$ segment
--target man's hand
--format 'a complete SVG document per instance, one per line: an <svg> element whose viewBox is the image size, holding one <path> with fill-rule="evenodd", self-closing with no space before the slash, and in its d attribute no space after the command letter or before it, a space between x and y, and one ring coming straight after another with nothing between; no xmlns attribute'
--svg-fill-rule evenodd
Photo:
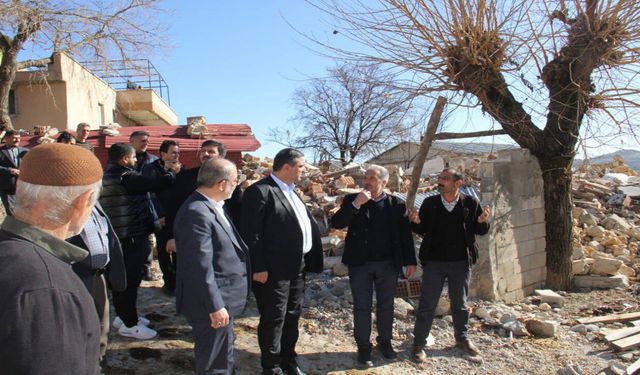
<svg viewBox="0 0 640 375"><path fill-rule="evenodd" d="M159 217L159 222L162 228L163 227L164 227L166 223L166 219L165 217L161 217L160 219Z"/></svg>
<svg viewBox="0 0 640 375"><path fill-rule="evenodd" d="M407 265L406 268L405 275L407 279L411 279L415 273L416 267L415 265Z"/></svg>
<svg viewBox="0 0 640 375"><path fill-rule="evenodd" d="M9 173L14 176L19 177L20 171L19 173L19 169L11 168L9 168Z"/></svg>
<svg viewBox="0 0 640 375"><path fill-rule="evenodd" d="M488 219L490 214L490 210L488 206L483 208L483 213L478 217L477 222L480 223L485 223Z"/></svg>
<svg viewBox="0 0 640 375"><path fill-rule="evenodd" d="M266 271L263 272L253 273L253 280L255 281L263 284L266 283L266 282L268 278L268 272Z"/></svg>
<svg viewBox="0 0 640 375"><path fill-rule="evenodd" d="M225 307L213 313L209 314L211 322L211 327L215 329L221 328L227 326L229 323L229 316L227 311Z"/></svg>
<svg viewBox="0 0 640 375"><path fill-rule="evenodd" d="M171 239L167 241L166 248L166 252L170 254L176 252L176 246L175 239Z"/></svg>
<svg viewBox="0 0 640 375"><path fill-rule="evenodd" d="M418 212L415 208L413 208L409 210L408 217L409 221L416 224L420 224L421 222Z"/></svg>
<svg viewBox="0 0 640 375"><path fill-rule="evenodd" d="M181 163L179 162L174 162L169 164L169 169L170 169L176 173L176 174L179 173L182 167Z"/></svg>
<svg viewBox="0 0 640 375"><path fill-rule="evenodd" d="M362 204L364 204L370 200L371 198L371 193L367 190L363 189L356 197L353 202L353 205L358 209L360 208Z"/></svg>

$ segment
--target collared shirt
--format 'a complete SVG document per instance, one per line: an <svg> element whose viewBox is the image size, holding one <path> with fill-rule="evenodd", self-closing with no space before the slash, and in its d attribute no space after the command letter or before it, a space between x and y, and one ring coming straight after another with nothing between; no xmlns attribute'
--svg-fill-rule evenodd
<svg viewBox="0 0 640 375"><path fill-rule="evenodd" d="M455 200L452 202L447 202L441 194L441 200L444 206L447 210L448 212L452 212L459 200L460 195L458 194L457 193Z"/></svg>
<svg viewBox="0 0 640 375"><path fill-rule="evenodd" d="M386 193L383 190L383 193L376 199L371 198L371 200L375 202L379 202L387 197ZM354 208L358 209L360 208L356 207L354 202L352 202L352 204Z"/></svg>
<svg viewBox="0 0 640 375"><path fill-rule="evenodd" d="M307 253L311 250L312 244L312 232L311 223L305 206L301 199L295 192L295 185L293 184L288 185L273 174L271 176L280 188L291 205L294 211L303 235L303 254Z"/></svg>
<svg viewBox="0 0 640 375"><path fill-rule="evenodd" d="M198 193L207 199L212 205L215 211L217 216L220 220L225 228L229 230L230 230L232 234L233 232L232 228L225 214L223 206L224 206L225 201L218 202L203 194L199 191L198 192Z"/></svg>
<svg viewBox="0 0 640 375"><path fill-rule="evenodd" d="M28 241L42 248L57 258L67 263L72 264L81 261L88 256L88 252L80 248L65 241L59 239L29 224L20 221L11 216L7 216L2 224L1 229L23 238Z"/></svg>
<svg viewBox="0 0 640 375"><path fill-rule="evenodd" d="M80 235L90 253L90 258L91 268L95 270L104 268L109 263L109 244L108 233L109 229L107 219L100 214L95 206L88 220Z"/></svg>

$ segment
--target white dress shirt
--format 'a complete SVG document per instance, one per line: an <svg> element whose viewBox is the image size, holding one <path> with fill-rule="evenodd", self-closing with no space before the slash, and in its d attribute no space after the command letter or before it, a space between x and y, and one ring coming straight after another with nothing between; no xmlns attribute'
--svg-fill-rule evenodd
<svg viewBox="0 0 640 375"><path fill-rule="evenodd" d="M307 253L311 250L312 244L312 234L311 223L305 206L301 199L295 192L295 185L293 184L288 185L273 174L271 176L277 184L291 205L294 211L303 235L303 254Z"/></svg>

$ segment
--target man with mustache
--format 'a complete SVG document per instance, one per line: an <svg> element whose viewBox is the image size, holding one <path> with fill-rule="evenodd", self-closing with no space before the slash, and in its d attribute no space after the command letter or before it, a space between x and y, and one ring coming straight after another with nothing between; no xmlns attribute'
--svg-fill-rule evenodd
<svg viewBox="0 0 640 375"><path fill-rule="evenodd" d="M358 350L358 363L365 367L372 367L370 335L372 322L371 318L373 291L375 287L376 296L377 346L383 357L390 360L397 358L397 354L391 344L395 293L397 280L403 266L406 266L406 276L410 278L415 272L416 259L413 240L405 206L396 197L387 195L384 190L389 178L389 173L385 168L377 165L370 165L365 174L365 189L357 194L350 194L345 197L341 207L331 219L331 226L340 229L348 226L348 230L342 262L349 267L349 279L353 297L354 319L354 334Z"/></svg>
<svg viewBox="0 0 640 375"><path fill-rule="evenodd" d="M414 232L423 236L419 257L423 269L422 288L414 330L413 359L422 364L428 359L424 350L434 317L436 307L446 279L450 298L456 346L471 355L479 355L479 350L468 338L469 309L466 305L468 295L471 269L478 256L478 251L474 236L487 234L489 227L489 209L481 207L480 203L472 197L462 194L459 190L463 183L463 175L454 169L448 168L442 171L438 178L438 189L441 194L424 199L419 212L412 210L409 216Z"/></svg>

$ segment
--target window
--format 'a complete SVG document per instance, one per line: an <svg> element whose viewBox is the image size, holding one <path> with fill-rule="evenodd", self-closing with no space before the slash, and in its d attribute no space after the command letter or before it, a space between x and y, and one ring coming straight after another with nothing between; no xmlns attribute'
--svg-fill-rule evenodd
<svg viewBox="0 0 640 375"><path fill-rule="evenodd" d="M9 90L9 98L8 109L9 115L17 115L17 109L16 94L14 89Z"/></svg>
<svg viewBox="0 0 640 375"><path fill-rule="evenodd" d="M105 124L105 119L104 104L100 103L98 105L98 111L99 111L98 115L98 119L99 119L98 123L103 126L107 124Z"/></svg>

